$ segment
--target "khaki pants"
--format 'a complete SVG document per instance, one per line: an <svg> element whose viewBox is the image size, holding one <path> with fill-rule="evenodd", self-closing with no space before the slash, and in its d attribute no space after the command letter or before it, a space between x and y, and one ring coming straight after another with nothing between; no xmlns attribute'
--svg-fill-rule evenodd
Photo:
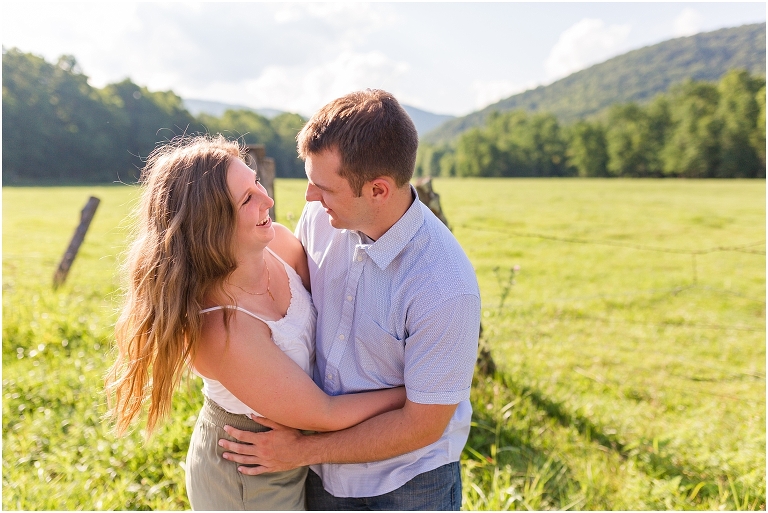
<svg viewBox="0 0 768 513"><path fill-rule="evenodd" d="M198 418L190 443L186 461L186 481L187 493L193 510L305 510L304 484L308 469L304 467L290 471L254 476L244 475L237 471L238 464L224 459L221 455L226 451L217 444L220 438L233 439L222 429L225 424L239 429L255 432L270 430L258 424L246 416L228 413L207 397Z"/></svg>

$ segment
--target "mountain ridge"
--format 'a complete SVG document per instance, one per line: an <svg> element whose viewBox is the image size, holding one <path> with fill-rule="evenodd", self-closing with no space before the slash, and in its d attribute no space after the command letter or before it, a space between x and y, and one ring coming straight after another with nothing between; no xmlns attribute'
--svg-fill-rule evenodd
<svg viewBox="0 0 768 513"><path fill-rule="evenodd" d="M731 68L742 68L754 73L765 74L765 23L721 29L673 39L627 52L553 82L509 97L465 116L449 120L423 136L422 141L430 143L446 143L470 128L482 126L490 113L496 111L525 110L530 112L545 111L552 113L564 124L596 115L613 103L646 102L659 93L667 91L671 86L687 79L715 81Z"/></svg>
<svg viewBox="0 0 768 513"><path fill-rule="evenodd" d="M223 102L208 100L183 98L184 107L194 116L204 113L216 117L220 117L227 110L244 110L254 112L269 119L276 117L284 112L280 110L271 108L255 108L243 105L235 104L230 104Z"/></svg>
<svg viewBox="0 0 768 513"><path fill-rule="evenodd" d="M244 110L254 112L267 118L272 119L286 112L278 109L268 108L255 108L243 105L208 100L194 99L182 99L185 108L194 116L204 113L216 117L220 117L228 110ZM424 134L443 123L456 117L455 116L443 114L438 114L407 105L401 104L413 121L420 136Z"/></svg>

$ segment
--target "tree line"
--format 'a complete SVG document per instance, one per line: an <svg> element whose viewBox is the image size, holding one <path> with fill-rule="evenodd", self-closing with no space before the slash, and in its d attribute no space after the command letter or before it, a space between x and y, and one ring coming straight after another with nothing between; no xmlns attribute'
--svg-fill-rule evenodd
<svg viewBox="0 0 768 513"><path fill-rule="evenodd" d="M205 115L193 116L185 109L181 98L172 92L153 92L134 83L129 79L100 88L92 87L73 56L61 56L56 63L50 63L38 56L13 49L3 49L2 61L3 185L16 184L135 182L144 160L156 145L179 135L195 133L220 133L248 144L264 144L268 155L275 159L277 177L304 177L303 163L297 158L295 136L307 120L296 114L285 113L271 119L250 111L227 111L220 117Z"/></svg>
<svg viewBox="0 0 768 513"><path fill-rule="evenodd" d="M469 130L448 144L420 144L416 175L503 177L523 176L656 177L765 177L765 77L738 70L727 73L718 83L687 81L643 106L633 103L613 105L604 115L563 126L553 114L516 111L491 114L483 127ZM3 48L3 185L16 184L134 182L138 177L144 159L157 144L185 133L220 133L248 144L265 144L268 155L275 159L277 177L304 177L303 163L296 157L295 136L307 120L297 114L285 113L270 119L251 111L231 110L218 117L204 114L194 117L185 109L181 98L172 92L153 92L126 79L99 89L91 86L73 56L64 55L55 64L29 53Z"/></svg>
<svg viewBox="0 0 768 513"><path fill-rule="evenodd" d="M645 107L635 103L615 104L602 116L562 126L554 115L547 113L529 114L523 111L493 112L483 127L469 130L448 144L420 144L416 174L423 176L543 177L570 176L599 177L753 178L766 176L765 149L766 145L765 76L752 76L744 70L731 70L719 82L687 81L656 97Z"/></svg>

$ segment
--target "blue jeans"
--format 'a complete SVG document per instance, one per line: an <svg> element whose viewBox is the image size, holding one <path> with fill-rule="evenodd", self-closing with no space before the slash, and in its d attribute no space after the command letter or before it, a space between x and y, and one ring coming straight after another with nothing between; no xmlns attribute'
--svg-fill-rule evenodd
<svg viewBox="0 0 768 513"><path fill-rule="evenodd" d="M459 462L454 462L416 476L401 487L388 493L374 497L354 498L338 498L325 491L320 478L310 469L306 481L306 501L308 510L332 511L337 510L399 510L459 511L461 507L462 493L461 476Z"/></svg>

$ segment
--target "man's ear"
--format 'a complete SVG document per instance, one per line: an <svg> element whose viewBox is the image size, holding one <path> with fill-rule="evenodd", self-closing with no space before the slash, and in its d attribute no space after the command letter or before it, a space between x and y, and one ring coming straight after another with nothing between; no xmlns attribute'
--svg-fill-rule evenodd
<svg viewBox="0 0 768 513"><path fill-rule="evenodd" d="M393 179L387 176L380 176L369 182L370 191L372 200L381 201L388 199L395 189L395 184Z"/></svg>

